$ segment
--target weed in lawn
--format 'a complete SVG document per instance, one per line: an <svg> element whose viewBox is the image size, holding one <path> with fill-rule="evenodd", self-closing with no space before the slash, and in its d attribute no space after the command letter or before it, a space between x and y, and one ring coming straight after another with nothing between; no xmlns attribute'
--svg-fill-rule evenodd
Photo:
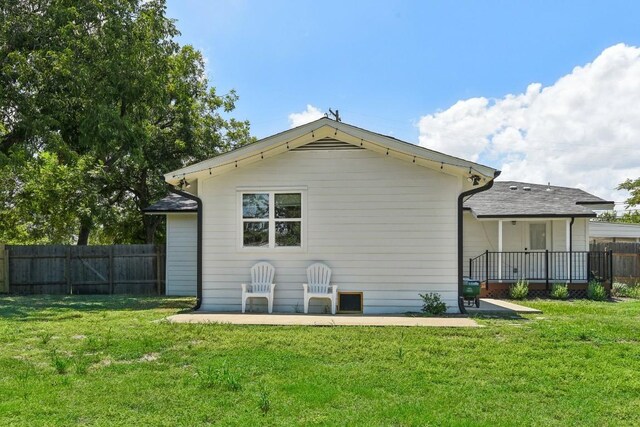
<svg viewBox="0 0 640 427"><path fill-rule="evenodd" d="M109 327L105 335L104 340L104 348L108 348L111 346L112 340L112 327Z"/></svg>
<svg viewBox="0 0 640 427"><path fill-rule="evenodd" d="M218 378L217 371L211 366L206 366L206 367L197 371L197 377L201 388L213 388L217 383L217 376Z"/></svg>
<svg viewBox="0 0 640 427"><path fill-rule="evenodd" d="M397 351L397 356L398 358L401 362L404 361L405 356L404 343L404 331L401 331L400 336L400 343L399 347Z"/></svg>
<svg viewBox="0 0 640 427"><path fill-rule="evenodd" d="M260 390L259 395L259 408L264 416L267 414L271 408L271 403L269 394L263 386Z"/></svg>
<svg viewBox="0 0 640 427"><path fill-rule="evenodd" d="M100 344L98 340L93 336L88 336L84 344L85 349L90 352L94 352L100 349Z"/></svg>
<svg viewBox="0 0 640 427"><path fill-rule="evenodd" d="M225 360L222 367L220 371L220 377L222 382L228 390L233 391L237 391L241 390L241 385L238 378L236 374L232 373L228 366L227 361Z"/></svg>
<svg viewBox="0 0 640 427"><path fill-rule="evenodd" d="M75 373L79 375L83 375L87 374L89 366L90 366L90 362L89 358L81 354L75 357L73 362L75 370Z"/></svg>
<svg viewBox="0 0 640 427"><path fill-rule="evenodd" d="M198 380L202 388L212 388L218 385L220 385L231 391L240 391L242 388L238 375L232 372L229 367L225 359L221 368L217 369L210 365L209 365L203 369L197 371Z"/></svg>
<svg viewBox="0 0 640 427"><path fill-rule="evenodd" d="M50 355L52 365L58 374L63 375L67 373L70 365L71 365L71 359L65 356L61 356L56 350L53 350Z"/></svg>
<svg viewBox="0 0 640 427"><path fill-rule="evenodd" d="M44 332L39 335L41 344L45 345L49 343L53 335L49 332Z"/></svg>

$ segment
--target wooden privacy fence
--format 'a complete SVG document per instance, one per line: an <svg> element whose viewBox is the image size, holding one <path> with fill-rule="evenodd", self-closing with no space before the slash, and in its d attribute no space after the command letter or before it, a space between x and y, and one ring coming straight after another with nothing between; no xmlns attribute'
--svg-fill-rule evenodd
<svg viewBox="0 0 640 427"><path fill-rule="evenodd" d="M6 245L4 252L4 289L10 293L23 294L163 294L165 285L165 251L163 246L149 245L76 246L60 245L32 245L28 246Z"/></svg>
<svg viewBox="0 0 640 427"><path fill-rule="evenodd" d="M613 273L615 281L632 282L640 281L640 243L629 243L613 242L611 243L592 243L590 247L592 251L597 250L611 250L613 254Z"/></svg>

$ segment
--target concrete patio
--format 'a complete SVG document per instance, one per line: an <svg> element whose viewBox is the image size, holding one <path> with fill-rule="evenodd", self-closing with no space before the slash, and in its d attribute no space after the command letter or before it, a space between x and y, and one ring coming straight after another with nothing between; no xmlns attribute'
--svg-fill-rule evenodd
<svg viewBox="0 0 640 427"><path fill-rule="evenodd" d="M481 327L474 320L464 317L414 317L402 315L382 315L378 316L356 315L313 315L278 313L268 314L212 313L201 312L203 313L188 313L169 316L167 320L177 323L217 323L241 325L320 326L401 326L408 327L412 326L425 327Z"/></svg>

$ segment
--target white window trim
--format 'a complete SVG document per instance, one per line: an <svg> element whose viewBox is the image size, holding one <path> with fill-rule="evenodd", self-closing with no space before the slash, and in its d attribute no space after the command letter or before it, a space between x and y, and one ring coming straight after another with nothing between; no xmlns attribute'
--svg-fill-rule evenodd
<svg viewBox="0 0 640 427"><path fill-rule="evenodd" d="M238 252L247 253L297 253L306 252L307 244L307 208L306 204L307 194L307 187L240 187L236 189L237 193L237 208L236 212L237 226L237 248ZM246 248L243 244L244 219L242 215L243 211L243 194L254 194L261 193L269 194L269 216L268 220L269 228L269 247L264 247L250 246ZM301 219L275 219L275 194L281 194L284 193L301 193ZM285 222L296 221L301 221L301 246L281 247L275 246L275 224L276 220ZM261 221L261 219L257 219L254 221Z"/></svg>

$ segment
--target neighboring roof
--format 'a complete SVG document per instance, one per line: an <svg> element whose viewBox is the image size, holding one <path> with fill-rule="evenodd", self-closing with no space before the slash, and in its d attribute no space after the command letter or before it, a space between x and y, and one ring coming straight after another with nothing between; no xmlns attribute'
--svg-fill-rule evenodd
<svg viewBox="0 0 640 427"><path fill-rule="evenodd" d="M471 210L475 217L480 218L548 217L596 217L595 209L602 210L613 209L613 202L605 200L576 188L552 186L511 181L496 181L491 189L474 195L465 201L464 207Z"/></svg>
<svg viewBox="0 0 640 427"><path fill-rule="evenodd" d="M392 156L422 166L438 169L444 169L444 172L459 175L479 175L485 182L493 179L500 173L496 169L435 151L388 136L373 132L330 119L325 117L306 124L277 134L238 148L212 158L168 173L164 175L166 182L176 185L181 178L192 176L223 172L290 151L315 141L330 138L356 146Z"/></svg>
<svg viewBox="0 0 640 427"><path fill-rule="evenodd" d="M589 237L606 238L640 238L640 224L620 223L613 222L590 221L589 224Z"/></svg>
<svg viewBox="0 0 640 427"><path fill-rule="evenodd" d="M197 202L186 198L177 194L172 193L148 207L142 210L147 214L164 213L180 213L197 212Z"/></svg>

